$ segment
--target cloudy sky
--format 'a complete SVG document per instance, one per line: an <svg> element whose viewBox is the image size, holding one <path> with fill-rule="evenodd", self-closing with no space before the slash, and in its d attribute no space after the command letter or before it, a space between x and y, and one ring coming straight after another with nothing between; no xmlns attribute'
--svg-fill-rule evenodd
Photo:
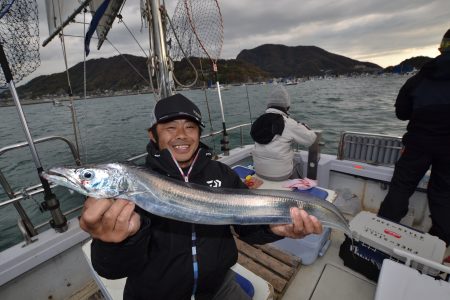
<svg viewBox="0 0 450 300"><path fill-rule="evenodd" d="M433 57L439 55L437 49L444 32L450 28L450 0L288 0L220 0L220 4L224 27L224 41L221 58L235 58L241 50L253 48L266 43L282 44L290 46L307 45L314 45L331 52L359 60L372 62L384 67L397 64L407 58L421 55ZM24 81L42 74L47 74L64 71L64 62L59 39L55 39L47 46L41 49L41 66ZM139 10L139 0L127 0L122 14L126 25L144 49L148 50L147 33L142 27ZM116 22L110 32L109 39L120 52L143 55L137 44L131 37L124 25ZM83 60L83 42L81 38L67 37L65 41L69 67ZM119 54L109 43L105 43L100 50L96 50L96 40L91 41L91 53L88 58L108 57ZM42 0L38 0L40 19L40 36L42 41L48 37L45 8ZM76 35L83 35L83 24L71 24L65 33ZM167 9L170 15L174 12L176 1L166 0ZM83 20L83 15L78 15L77 20Z"/></svg>

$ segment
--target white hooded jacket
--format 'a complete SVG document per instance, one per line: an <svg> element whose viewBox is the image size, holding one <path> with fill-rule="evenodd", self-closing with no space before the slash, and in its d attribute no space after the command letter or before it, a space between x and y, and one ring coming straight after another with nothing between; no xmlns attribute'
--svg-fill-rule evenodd
<svg viewBox="0 0 450 300"><path fill-rule="evenodd" d="M316 138L316 134L304 125L289 117L287 114L280 110L273 108L268 108L264 113L273 113L282 115L285 123L284 129L281 135L275 135L271 142L267 144L262 144L256 143L252 153L253 157L254 167L256 174L264 178L275 180L284 180L290 177L292 173L294 165L293 162L294 153L291 145L293 141L308 147L313 144Z"/></svg>

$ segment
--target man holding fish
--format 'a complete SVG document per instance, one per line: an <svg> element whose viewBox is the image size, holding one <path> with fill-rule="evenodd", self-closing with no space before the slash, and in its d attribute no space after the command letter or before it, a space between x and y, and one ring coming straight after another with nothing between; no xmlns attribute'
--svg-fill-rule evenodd
<svg viewBox="0 0 450 300"><path fill-rule="evenodd" d="M143 210L130 201L122 199L98 199L90 197L86 200L79 226L93 237L92 250L92 262L95 269L101 276L112 279L128 277L124 293L124 299L214 299L250 299L234 280L235 274L229 269L237 262L237 251L230 225L211 225L187 223L155 215ZM149 131L151 141L147 147L148 153L146 166L159 174L183 181L218 188L246 188L238 176L227 166L211 159L212 155L208 148L200 142L202 124L200 111L196 105L179 93L157 102L154 110L155 122ZM249 243L261 244L273 242L284 237L301 238L309 234L322 232L322 225L317 218L297 208L291 208L292 224L250 225L233 225L234 230L241 239Z"/></svg>

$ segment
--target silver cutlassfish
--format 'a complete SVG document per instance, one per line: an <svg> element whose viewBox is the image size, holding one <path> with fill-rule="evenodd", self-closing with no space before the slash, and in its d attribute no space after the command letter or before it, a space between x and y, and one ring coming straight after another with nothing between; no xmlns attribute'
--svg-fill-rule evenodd
<svg viewBox="0 0 450 300"><path fill-rule="evenodd" d="M87 196L99 198L123 198L134 202L143 209L153 214L185 222L216 225L227 224L286 224L291 223L290 208L297 207L304 209L307 213L316 217L324 226L342 230L351 237L351 233L347 221L336 207L328 202L307 194L280 190L255 190L220 188L213 188L196 184L182 182L156 173L144 168L115 163L86 167L67 168L59 167L52 168L41 176L49 181L76 191Z"/></svg>

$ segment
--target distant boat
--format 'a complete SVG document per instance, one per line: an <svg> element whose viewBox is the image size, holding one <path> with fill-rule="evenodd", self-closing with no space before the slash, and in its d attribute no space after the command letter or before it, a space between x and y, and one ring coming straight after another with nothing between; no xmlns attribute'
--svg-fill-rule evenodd
<svg viewBox="0 0 450 300"><path fill-rule="evenodd" d="M286 86L295 85L297 85L297 82L295 81L287 81L283 84Z"/></svg>
<svg viewBox="0 0 450 300"><path fill-rule="evenodd" d="M63 103L57 100L53 100L53 102L52 100L53 106L63 106Z"/></svg>

